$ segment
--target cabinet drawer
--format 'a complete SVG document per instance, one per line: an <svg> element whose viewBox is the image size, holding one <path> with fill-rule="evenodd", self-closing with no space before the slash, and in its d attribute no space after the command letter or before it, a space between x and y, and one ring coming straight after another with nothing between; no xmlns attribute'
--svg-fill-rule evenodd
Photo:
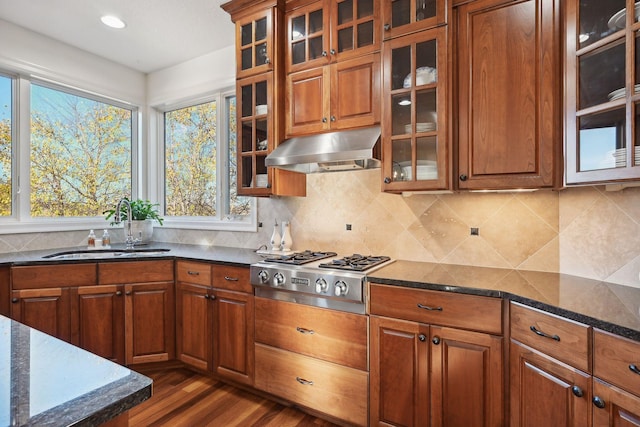
<svg viewBox="0 0 640 427"><path fill-rule="evenodd" d="M96 263L88 264L62 265L12 267L11 271L12 277L12 289L27 289L57 287L67 287L89 285L93 285L97 284Z"/></svg>
<svg viewBox="0 0 640 427"><path fill-rule="evenodd" d="M176 266L176 281L181 282L195 284L206 286L211 286L211 264L183 261L177 261Z"/></svg>
<svg viewBox="0 0 640 427"><path fill-rule="evenodd" d="M614 384L636 395L640 395L640 351L640 342L634 341L599 330L594 330L594 362L593 375L605 381Z"/></svg>
<svg viewBox="0 0 640 427"><path fill-rule="evenodd" d="M494 334L502 334L502 300L498 298L493 298L444 292L383 285L370 284L370 313L377 315L426 323L481 331Z"/></svg>
<svg viewBox="0 0 640 427"><path fill-rule="evenodd" d="M174 281L173 261L169 260L161 261L144 261L122 262L100 263L98 267L98 274L99 284L115 284L138 283L149 282Z"/></svg>
<svg viewBox="0 0 640 427"><path fill-rule="evenodd" d="M511 329L511 338L523 343L585 372L591 372L589 361L590 330L589 326L516 303L511 303L510 307Z"/></svg>
<svg viewBox="0 0 640 427"><path fill-rule="evenodd" d="M312 307L304 305L256 297L255 302L255 341L362 370L367 370L367 316Z"/></svg>
<svg viewBox="0 0 640 427"><path fill-rule="evenodd" d="M257 388L291 401L357 425L367 425L368 379L368 373L363 371L345 367L272 347L256 344L255 355L256 367L255 384Z"/></svg>
<svg viewBox="0 0 640 427"><path fill-rule="evenodd" d="M248 267L241 267L222 265L212 265L213 279L213 287L244 292L253 293L253 289L250 283L250 271Z"/></svg>

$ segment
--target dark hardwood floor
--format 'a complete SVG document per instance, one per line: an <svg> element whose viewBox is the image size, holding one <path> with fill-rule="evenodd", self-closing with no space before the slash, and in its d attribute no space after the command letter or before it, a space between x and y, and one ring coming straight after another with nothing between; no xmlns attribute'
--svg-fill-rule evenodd
<svg viewBox="0 0 640 427"><path fill-rule="evenodd" d="M153 379L153 397L130 411L129 427L154 426L191 427L212 426L301 427L305 426L332 427L336 425L314 417L291 407L287 407L208 377L183 368L172 368L159 371L141 372Z"/></svg>

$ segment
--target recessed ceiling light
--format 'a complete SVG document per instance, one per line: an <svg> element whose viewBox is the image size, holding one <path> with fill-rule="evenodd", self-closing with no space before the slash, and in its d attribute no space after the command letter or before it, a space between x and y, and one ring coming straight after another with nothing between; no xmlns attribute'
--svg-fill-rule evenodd
<svg viewBox="0 0 640 427"><path fill-rule="evenodd" d="M101 21L106 25L112 28L118 29L122 29L126 26L124 22L119 18L115 16L111 15L106 15L101 17Z"/></svg>

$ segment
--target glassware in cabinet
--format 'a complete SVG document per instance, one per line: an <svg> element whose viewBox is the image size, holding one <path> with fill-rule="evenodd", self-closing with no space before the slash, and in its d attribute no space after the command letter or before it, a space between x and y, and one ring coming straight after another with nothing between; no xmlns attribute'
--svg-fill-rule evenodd
<svg viewBox="0 0 640 427"><path fill-rule="evenodd" d="M439 28L408 36L404 36L385 43L384 49L383 80L385 95L383 99L390 101L383 103L383 144L384 148L383 187L385 191L438 190L448 189L450 184L448 169L450 152L447 142L445 120L446 115L447 91L446 79L437 76L446 76L446 52L440 51L446 47L446 28Z"/></svg>

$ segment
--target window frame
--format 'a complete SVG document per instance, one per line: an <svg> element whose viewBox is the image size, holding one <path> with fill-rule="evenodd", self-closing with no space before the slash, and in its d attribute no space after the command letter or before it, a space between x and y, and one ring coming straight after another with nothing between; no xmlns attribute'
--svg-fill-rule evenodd
<svg viewBox="0 0 640 427"><path fill-rule="evenodd" d="M157 185L155 189L160 206L161 211L165 213L165 160L165 113L176 110L209 102L215 101L217 106L217 141L216 154L217 158L216 185L218 189L228 189L230 184L229 175L228 158L230 137L227 125L229 121L228 114L228 99L236 96L235 87L229 87L217 91L213 91L203 95L185 98L178 101L164 103L151 107L156 123L155 129L156 133L157 162L158 168L155 174L157 177ZM251 213L239 220L233 216L222 213L227 211L229 197L219 190L216 194L216 216L199 217L187 216L168 216L163 214L165 228L197 229L204 230L239 231L256 232L258 228L257 209L257 203L255 197L250 197L250 207ZM153 177L154 173L150 172L149 177Z"/></svg>

